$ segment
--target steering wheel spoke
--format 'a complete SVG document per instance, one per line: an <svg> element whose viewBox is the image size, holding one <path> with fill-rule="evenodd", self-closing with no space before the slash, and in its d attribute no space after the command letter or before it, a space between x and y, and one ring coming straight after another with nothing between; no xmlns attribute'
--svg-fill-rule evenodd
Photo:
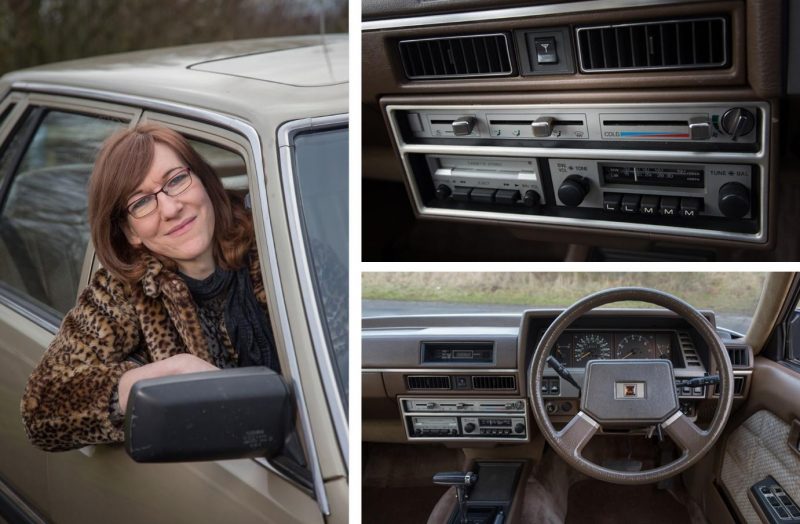
<svg viewBox="0 0 800 524"><path fill-rule="evenodd" d="M577 456L590 440L600 429L600 424L591 417L580 410L560 432L556 433L556 437L565 444L566 448L571 450Z"/></svg>
<svg viewBox="0 0 800 524"><path fill-rule="evenodd" d="M707 442L709 437L708 433L702 430L688 417L679 410L661 425L663 431L672 438L675 443L681 449L690 455L694 455L700 452Z"/></svg>

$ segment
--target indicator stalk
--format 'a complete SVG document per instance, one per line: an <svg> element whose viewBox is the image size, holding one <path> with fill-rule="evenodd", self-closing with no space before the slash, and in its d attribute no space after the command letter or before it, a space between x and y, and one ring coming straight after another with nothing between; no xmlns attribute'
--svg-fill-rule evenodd
<svg viewBox="0 0 800 524"><path fill-rule="evenodd" d="M568 371L565 365L563 364L551 355L547 357L546 361L549 366L562 378L563 378L578 389L579 395L581 391L581 388Z"/></svg>

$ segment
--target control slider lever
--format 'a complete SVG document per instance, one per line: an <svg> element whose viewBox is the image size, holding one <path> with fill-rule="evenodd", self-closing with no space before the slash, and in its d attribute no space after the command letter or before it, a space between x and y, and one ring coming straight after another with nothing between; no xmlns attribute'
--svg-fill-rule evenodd
<svg viewBox="0 0 800 524"><path fill-rule="evenodd" d="M455 486L458 500L460 516L460 520L462 524L468 524L466 502L469 497L468 488L476 484L478 480L478 475L473 472L455 472L444 472L436 473L433 477L434 484L442 485Z"/></svg>
<svg viewBox="0 0 800 524"><path fill-rule="evenodd" d="M720 383L720 379L719 375L710 375L708 376L698 377L690 379L685 380L681 382L676 382L676 387L697 387L709 385L715 385Z"/></svg>
<svg viewBox="0 0 800 524"><path fill-rule="evenodd" d="M552 355L547 357L546 361L549 366L562 378L563 378L578 389L579 395L581 391L581 388L575 380L573 379L566 366L559 361Z"/></svg>

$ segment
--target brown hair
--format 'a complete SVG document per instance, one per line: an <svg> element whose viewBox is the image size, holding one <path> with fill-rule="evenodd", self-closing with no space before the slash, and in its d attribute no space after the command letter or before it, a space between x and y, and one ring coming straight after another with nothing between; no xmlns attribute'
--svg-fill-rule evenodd
<svg viewBox="0 0 800 524"><path fill-rule="evenodd" d="M106 140L97 157L89 184L88 198L91 235L96 253L104 267L115 276L132 285L141 279L146 269L141 253L148 251L143 246L135 247L129 243L122 228L127 218L127 199L143 181L153 161L155 144L160 143L170 147L186 164L202 183L213 205L215 220L213 253L216 263L224 269L237 269L243 265L254 236L251 218L238 197L228 195L217 175L181 134L164 126L153 124L141 124L133 128L117 132ZM152 253L169 269L174 270L178 267L172 259Z"/></svg>

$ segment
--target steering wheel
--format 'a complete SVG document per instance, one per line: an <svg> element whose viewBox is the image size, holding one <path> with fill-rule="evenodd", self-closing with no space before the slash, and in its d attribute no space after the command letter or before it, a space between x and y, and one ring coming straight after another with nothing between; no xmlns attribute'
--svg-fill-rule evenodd
<svg viewBox="0 0 800 524"><path fill-rule="evenodd" d="M730 415L733 398L733 380L732 367L726 350L711 324L692 306L669 294L647 288L614 288L590 295L580 300L561 313L545 332L534 353L528 378L528 389L534 418L549 444L572 467L595 479L620 484L642 484L658 482L682 472L700 460L718 439ZM720 377L720 398L714 417L708 430L702 430L680 411L671 361L662 359L618 360L592 360L587 365L581 395L580 410L561 431L556 431L545 410L541 389L546 360L559 337L576 319L599 306L620 301L636 301L654 304L673 311L692 326L704 340L718 365ZM658 425L683 452L679 458L658 468L636 472L619 471L599 466L580 455L592 437L605 428L626 429L641 428Z"/></svg>

